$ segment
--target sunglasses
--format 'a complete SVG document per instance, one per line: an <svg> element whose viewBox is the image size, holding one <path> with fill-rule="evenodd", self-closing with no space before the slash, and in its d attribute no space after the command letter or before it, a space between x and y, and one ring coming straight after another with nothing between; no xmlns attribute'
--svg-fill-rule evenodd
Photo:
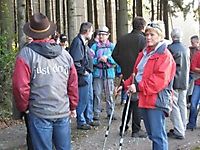
<svg viewBox="0 0 200 150"><path fill-rule="evenodd" d="M162 33L162 31L159 25L155 23L150 23L146 25L153 28L156 28L160 30Z"/></svg>

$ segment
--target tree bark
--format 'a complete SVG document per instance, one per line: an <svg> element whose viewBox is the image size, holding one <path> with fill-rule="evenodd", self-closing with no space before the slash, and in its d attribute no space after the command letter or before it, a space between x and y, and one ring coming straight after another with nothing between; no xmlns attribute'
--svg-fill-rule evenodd
<svg viewBox="0 0 200 150"><path fill-rule="evenodd" d="M97 7L97 0L94 0L94 23L95 29L97 29L99 25L98 17L98 13L97 10L98 12Z"/></svg>
<svg viewBox="0 0 200 150"><path fill-rule="evenodd" d="M118 11L117 14L118 17L117 22L117 30L118 28L117 33L117 38L121 38L120 37L128 32L128 15L127 10L128 12L127 7L127 1L121 0L119 0L119 4L118 5L119 9L116 11Z"/></svg>
<svg viewBox="0 0 200 150"><path fill-rule="evenodd" d="M136 0L136 15L139 16L143 16L142 9L142 0Z"/></svg>
<svg viewBox="0 0 200 150"><path fill-rule="evenodd" d="M13 7L14 5L12 0L0 0L0 19L1 17L0 22L0 35L2 35L6 36L8 40L7 45L7 49L10 50L11 50L12 45L14 37L14 14Z"/></svg>
<svg viewBox="0 0 200 150"><path fill-rule="evenodd" d="M18 29L18 37L19 49L21 49L24 45L26 41L26 36L23 31L23 27L26 22L26 0L17 0L17 13Z"/></svg>
<svg viewBox="0 0 200 150"><path fill-rule="evenodd" d="M75 12L75 0L68 0L68 10L67 8L68 12L68 27L69 39L69 43L71 43L73 39L76 35L74 31L76 30L75 22L75 18L74 18L76 13Z"/></svg>
<svg viewBox="0 0 200 150"><path fill-rule="evenodd" d="M163 14L163 0L160 0L160 9L159 16L159 20L163 20L163 16L162 18Z"/></svg>
<svg viewBox="0 0 200 150"><path fill-rule="evenodd" d="M48 20L52 20L52 14L51 9L52 5L51 7L51 1L49 0L45 0L45 4L46 16L50 19Z"/></svg>
<svg viewBox="0 0 200 150"><path fill-rule="evenodd" d="M63 19L64 17L63 21L64 29L64 35L65 33L68 37L68 21L67 10L68 12L67 7L67 1L65 0L63 2ZM69 37L68 38L69 40Z"/></svg>
<svg viewBox="0 0 200 150"><path fill-rule="evenodd" d="M92 13L94 12L93 8L94 9L93 7L94 3L93 5L93 0L87 0L87 11L88 17L88 21L94 24L94 16L93 18L94 14Z"/></svg>
<svg viewBox="0 0 200 150"><path fill-rule="evenodd" d="M136 18L135 17L136 11L136 4L135 0L133 0L133 5L132 9L133 13L133 18L132 19Z"/></svg>
<svg viewBox="0 0 200 150"><path fill-rule="evenodd" d="M39 0L39 12L43 13L45 16L46 14L45 8L46 9L45 5L45 1L43 0Z"/></svg>
<svg viewBox="0 0 200 150"><path fill-rule="evenodd" d="M169 23L168 18L168 0L163 0L163 7L164 5L163 10L163 19L165 27L165 38L168 39L169 39L169 25L168 21Z"/></svg>
<svg viewBox="0 0 200 150"><path fill-rule="evenodd" d="M154 13L155 15L154 6L154 0L151 0L151 19L153 22L154 18Z"/></svg>

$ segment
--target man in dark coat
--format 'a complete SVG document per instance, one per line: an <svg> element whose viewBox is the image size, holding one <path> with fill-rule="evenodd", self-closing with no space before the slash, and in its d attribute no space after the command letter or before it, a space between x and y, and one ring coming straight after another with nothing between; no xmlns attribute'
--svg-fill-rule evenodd
<svg viewBox="0 0 200 150"><path fill-rule="evenodd" d="M132 70L138 54L144 48L146 44L146 40L143 32L146 25L146 22L143 17L135 17L132 23L133 28L132 32L127 34L123 36L118 40L114 50L112 54L113 59L118 63L122 70L123 78L125 81L132 74L133 70ZM138 100L136 95L134 95L131 101L127 118L126 126L125 131L128 129L128 123L130 119L131 115L131 111L132 113L132 137L146 137L146 133L142 132L140 124L141 120L138 107ZM127 106L127 102L124 107L123 113L122 116L122 123L120 127L120 135L122 134L122 130L124 122Z"/></svg>

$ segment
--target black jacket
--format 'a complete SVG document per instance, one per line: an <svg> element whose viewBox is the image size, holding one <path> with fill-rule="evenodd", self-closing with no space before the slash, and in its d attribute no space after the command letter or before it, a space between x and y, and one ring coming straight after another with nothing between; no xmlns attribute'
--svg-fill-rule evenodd
<svg viewBox="0 0 200 150"><path fill-rule="evenodd" d="M92 72L93 70L93 64L92 59L89 54L89 48L86 44L85 46L84 43L81 38L80 34L76 36L72 42L71 46L70 47L69 52L72 57L74 61L74 62L78 75L84 75L85 71Z"/></svg>
<svg viewBox="0 0 200 150"><path fill-rule="evenodd" d="M133 67L137 57L138 53L142 50L143 50L146 45L146 40L143 32L134 29L132 32L127 34L123 36L118 40L113 52L112 55L113 58L121 68L122 70L123 78L126 79L130 76L133 71Z"/></svg>

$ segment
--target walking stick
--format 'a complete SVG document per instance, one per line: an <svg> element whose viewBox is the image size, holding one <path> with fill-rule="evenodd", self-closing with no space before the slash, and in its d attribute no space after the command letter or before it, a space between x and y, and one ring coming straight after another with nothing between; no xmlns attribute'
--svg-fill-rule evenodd
<svg viewBox="0 0 200 150"><path fill-rule="evenodd" d="M115 103L116 102L113 102L113 106L109 120L109 121L105 135L104 143L103 146L103 150L105 149L105 147L107 140L110 128L111 122L112 124L112 118L114 113Z"/></svg>
<svg viewBox="0 0 200 150"><path fill-rule="evenodd" d="M114 113L115 103L113 100L113 104L111 114L109 120L109 121L105 135L105 137L103 145L103 150L105 150L105 148L108 136L110 128L110 126L112 122L113 115ZM106 77L108 89L108 93L109 92L109 88L107 76L107 69L106 71ZM114 99L116 100L117 96L116 94ZM120 82L119 83L121 83L122 78L120 78ZM118 85L117 87L119 87L119 84Z"/></svg>
<svg viewBox="0 0 200 150"><path fill-rule="evenodd" d="M120 150L122 149L123 142L123 138L125 130L126 123L129 109L130 105L131 98L132 94L130 92L128 100L127 107L125 115L124 124L123 125L122 132L120 140L119 149Z"/></svg>
<svg viewBox="0 0 200 150"><path fill-rule="evenodd" d="M120 140L119 149L120 150L122 149L123 142L123 138L125 130L126 123L128 115L129 107L130 107L130 103L132 95L132 93L130 93L129 96L128 100L127 107L125 115L124 124L123 125L122 132ZM134 82L134 77L135 75L133 72L132 77L133 75L133 80Z"/></svg>

